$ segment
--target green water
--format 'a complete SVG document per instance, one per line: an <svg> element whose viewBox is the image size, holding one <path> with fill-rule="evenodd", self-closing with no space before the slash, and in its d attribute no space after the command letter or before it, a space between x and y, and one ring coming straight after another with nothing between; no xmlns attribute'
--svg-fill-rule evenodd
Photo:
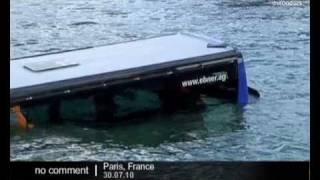
<svg viewBox="0 0 320 180"><path fill-rule="evenodd" d="M176 112L171 114L156 112L150 116L137 117L117 124L81 123L80 119L74 119L75 115L84 119L92 117L93 109L89 102L80 100L73 105L66 103L62 106L71 106L68 112L63 112L70 120L59 124L48 124L44 114L36 114L34 121L44 122L25 133L12 130L10 140L10 160L42 160L63 161L94 160L159 160L163 161L184 160L224 160L308 160L310 153L310 35L309 7L307 1L303 1L303 6L275 6L269 1L253 0L200 0L196 1L182 0L178 1L160 0L131 0L125 1L103 0L57 0L46 3L35 0L11 0L10 5L10 50L11 58L117 42L127 41L169 33L185 31L220 38L230 45L238 48L243 54L246 67L249 85L259 90L261 97L257 103L250 104L242 110L230 103L211 98L202 98L207 107ZM127 103L120 112L130 111L136 108L134 104ZM156 99L151 98L144 106L156 105ZM117 100L126 102L129 98Z"/></svg>

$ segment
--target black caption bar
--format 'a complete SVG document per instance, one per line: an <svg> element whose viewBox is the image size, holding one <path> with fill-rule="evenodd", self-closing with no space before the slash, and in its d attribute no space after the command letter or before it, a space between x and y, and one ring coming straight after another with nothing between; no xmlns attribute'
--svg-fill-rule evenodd
<svg viewBox="0 0 320 180"><path fill-rule="evenodd" d="M90 179L171 179L242 179L248 180L255 179L263 180L266 179L286 179L290 178L301 179L309 179L309 162L140 162L131 161L127 162L10 162L10 179L75 179L79 180Z"/></svg>

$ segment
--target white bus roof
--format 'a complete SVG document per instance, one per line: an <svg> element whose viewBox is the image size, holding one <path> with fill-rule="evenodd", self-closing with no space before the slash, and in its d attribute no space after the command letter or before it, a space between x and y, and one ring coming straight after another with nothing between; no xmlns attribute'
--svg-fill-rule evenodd
<svg viewBox="0 0 320 180"><path fill-rule="evenodd" d="M106 86L106 84L123 83L126 81L130 82L137 79L145 79L158 73L163 74L178 72L182 72L185 67L202 65L215 63L229 61L242 55L235 49L226 45L221 41L197 35L185 34L173 34L122 43L93 47L35 56L13 59L10 62L10 100L11 104L28 101L29 99L51 97L66 93L73 92L86 91Z"/></svg>
<svg viewBox="0 0 320 180"><path fill-rule="evenodd" d="M43 84L96 75L135 68L142 67L175 61L182 61L186 59L194 58L233 51L232 47L207 47L208 43L216 44L220 41L213 41L209 39L187 34L174 34L146 39L116 44L95 47L81 50L30 57L10 61L10 89L15 89L19 88L39 85ZM47 71L45 65L49 69ZM41 71L42 67L45 70ZM32 71L32 69L37 71Z"/></svg>

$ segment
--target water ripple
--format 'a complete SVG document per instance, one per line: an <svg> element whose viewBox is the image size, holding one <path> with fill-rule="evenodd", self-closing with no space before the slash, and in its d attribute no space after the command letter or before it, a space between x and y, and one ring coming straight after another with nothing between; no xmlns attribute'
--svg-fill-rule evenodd
<svg viewBox="0 0 320 180"><path fill-rule="evenodd" d="M116 126L111 128L107 126L91 127L71 123L64 126L38 127L28 133L11 132L10 160L72 161L89 160L157 160L167 161L180 160L309 160L310 140L310 111L309 107L310 97L310 57L309 7L305 5L298 7L290 7L274 6L268 2L260 0L251 1L247 0L235 1L230 0L212 1L203 0L193 1L186 0L176 1L133 0L127 1L97 0L98 1L57 0L51 3L39 3L21 0L10 1L10 54L11 58L111 43L137 39L162 34L188 31L222 39L242 52L246 63L249 85L259 89L261 96L260 100L239 111L235 105L210 98L203 98L208 107L198 113L192 112L177 113L169 116L157 115L139 123Z"/></svg>

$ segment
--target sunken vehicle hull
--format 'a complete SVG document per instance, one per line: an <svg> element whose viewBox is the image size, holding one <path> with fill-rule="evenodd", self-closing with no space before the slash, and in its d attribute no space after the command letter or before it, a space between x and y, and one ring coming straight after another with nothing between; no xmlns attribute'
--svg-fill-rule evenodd
<svg viewBox="0 0 320 180"><path fill-rule="evenodd" d="M114 119L114 113L118 106L114 101L114 95L126 89L140 89L147 90L156 94L160 100L161 106L169 110L174 109L174 105L188 105L188 99L197 99L201 93L230 100L241 105L248 104L248 90L244 63L240 52L218 40L193 34L173 34L168 35L110 45L86 48L78 50L14 59L10 63L10 107L20 106L22 109L45 104L49 105L48 112L51 119L58 120L61 109L60 102L76 99L91 99L94 103L97 120Z"/></svg>

